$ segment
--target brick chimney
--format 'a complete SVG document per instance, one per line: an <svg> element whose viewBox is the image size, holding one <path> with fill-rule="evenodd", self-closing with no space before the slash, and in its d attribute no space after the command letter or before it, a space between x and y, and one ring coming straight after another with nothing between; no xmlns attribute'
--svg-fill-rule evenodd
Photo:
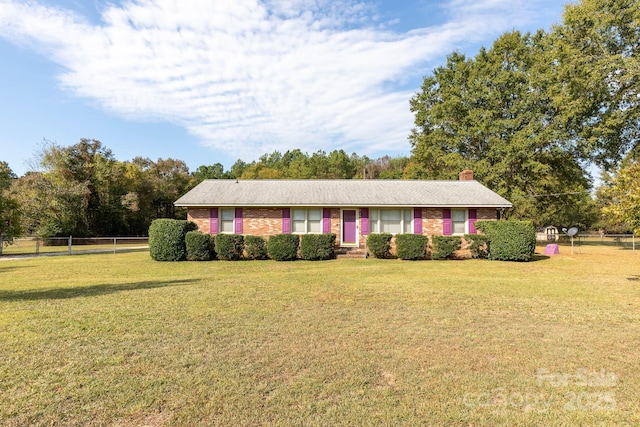
<svg viewBox="0 0 640 427"><path fill-rule="evenodd" d="M472 170L465 169L459 173L459 180L461 181L474 180L474 175Z"/></svg>

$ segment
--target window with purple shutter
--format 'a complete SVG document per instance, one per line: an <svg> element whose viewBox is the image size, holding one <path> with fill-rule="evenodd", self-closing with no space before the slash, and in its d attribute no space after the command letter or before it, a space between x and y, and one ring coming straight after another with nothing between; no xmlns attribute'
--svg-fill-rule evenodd
<svg viewBox="0 0 640 427"><path fill-rule="evenodd" d="M289 234L291 230L290 225L290 208L283 208L282 211L282 233L285 234Z"/></svg>
<svg viewBox="0 0 640 427"><path fill-rule="evenodd" d="M443 219L443 235L452 235L452 226L451 213L451 209L443 209L442 217Z"/></svg>
<svg viewBox="0 0 640 427"><path fill-rule="evenodd" d="M218 234L218 208L211 208L210 211L210 234Z"/></svg>
<svg viewBox="0 0 640 427"><path fill-rule="evenodd" d="M361 208L361 234L364 235L368 235L369 233L369 209L367 208Z"/></svg>
<svg viewBox="0 0 640 427"><path fill-rule="evenodd" d="M236 208L235 211L235 218L234 216L235 221L235 225L234 230L235 234L242 234L243 232L242 208Z"/></svg>
<svg viewBox="0 0 640 427"><path fill-rule="evenodd" d="M468 216L469 234L477 234L476 227L475 229L475 224L477 217L477 213L476 209L469 209L468 212Z"/></svg>
<svg viewBox="0 0 640 427"><path fill-rule="evenodd" d="M414 234L422 234L422 209L420 208L414 208L414 231L413 229Z"/></svg>
<svg viewBox="0 0 640 427"><path fill-rule="evenodd" d="M326 234L331 232L331 209L329 208L323 208L322 232L322 233Z"/></svg>

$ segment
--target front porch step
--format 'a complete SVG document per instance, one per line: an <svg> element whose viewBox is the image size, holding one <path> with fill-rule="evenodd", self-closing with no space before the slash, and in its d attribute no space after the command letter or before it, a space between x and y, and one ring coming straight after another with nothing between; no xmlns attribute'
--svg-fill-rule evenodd
<svg viewBox="0 0 640 427"><path fill-rule="evenodd" d="M358 248L343 247L335 249L336 259L341 259L366 258L366 252L364 249Z"/></svg>

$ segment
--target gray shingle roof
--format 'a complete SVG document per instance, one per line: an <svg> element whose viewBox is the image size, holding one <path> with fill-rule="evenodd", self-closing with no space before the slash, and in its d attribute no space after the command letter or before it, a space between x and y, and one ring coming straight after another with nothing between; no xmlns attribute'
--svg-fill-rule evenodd
<svg viewBox="0 0 640 427"><path fill-rule="evenodd" d="M228 206L246 207L253 206L284 206L379 207L383 206L406 207L486 207L505 208L513 206L510 202L476 181L434 181L412 180L239 180L205 180L177 200L174 205L187 207Z"/></svg>

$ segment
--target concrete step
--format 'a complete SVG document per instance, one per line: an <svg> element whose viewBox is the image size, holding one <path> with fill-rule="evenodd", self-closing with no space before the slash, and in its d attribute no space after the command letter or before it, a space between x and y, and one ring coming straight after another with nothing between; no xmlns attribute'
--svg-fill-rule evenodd
<svg viewBox="0 0 640 427"><path fill-rule="evenodd" d="M366 252L359 248L340 248L335 250L336 256L338 259L342 258L344 259L349 258L353 259L354 258L366 258Z"/></svg>

